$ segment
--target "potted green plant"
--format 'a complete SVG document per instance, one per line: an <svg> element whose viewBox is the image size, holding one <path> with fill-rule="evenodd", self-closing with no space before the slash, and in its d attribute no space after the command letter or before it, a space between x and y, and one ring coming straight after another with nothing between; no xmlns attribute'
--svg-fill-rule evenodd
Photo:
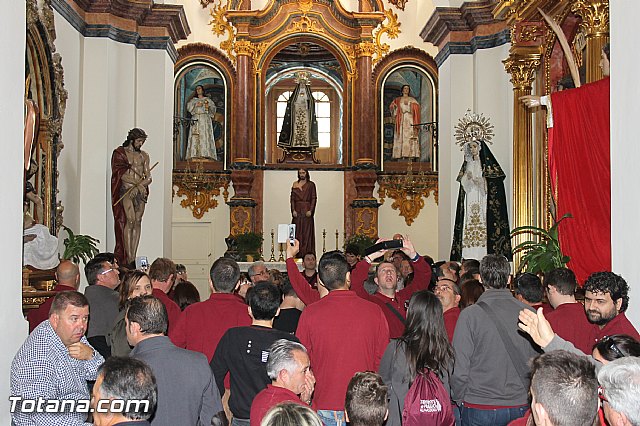
<svg viewBox="0 0 640 426"><path fill-rule="evenodd" d="M68 236L63 242L65 247L64 253L62 257L64 259L70 260L77 264L81 261L85 264L99 252L97 245L100 241L88 235L78 234L74 234L72 230L62 224L62 228L67 232Z"/></svg>
<svg viewBox="0 0 640 426"><path fill-rule="evenodd" d="M260 257L260 250L262 246L263 242L263 237L262 233L248 232L236 235L235 238L238 253L243 261L251 261Z"/></svg>
<svg viewBox="0 0 640 426"><path fill-rule="evenodd" d="M344 243L344 248L346 251L346 247L350 245L354 245L358 247L360 255L363 255L365 249L375 244L376 240L368 235L362 234L354 234L347 239Z"/></svg>
<svg viewBox="0 0 640 426"><path fill-rule="evenodd" d="M527 234L531 237L529 240L521 242L513 248L513 255L520 252L524 253L522 257L518 269L518 273L523 271L537 274L547 272L560 267L565 267L571 257L562 254L558 236L558 226L564 219L573 217L570 213L566 213L548 230L533 226L523 226L515 228L511 231L510 235L511 239L518 235Z"/></svg>

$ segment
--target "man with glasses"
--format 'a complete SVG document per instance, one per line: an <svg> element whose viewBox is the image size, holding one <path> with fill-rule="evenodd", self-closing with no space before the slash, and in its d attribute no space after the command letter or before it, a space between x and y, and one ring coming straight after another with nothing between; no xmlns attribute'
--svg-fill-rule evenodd
<svg viewBox="0 0 640 426"><path fill-rule="evenodd" d="M460 315L459 303L461 298L460 293L460 289L456 282L447 278L441 278L436 284L434 291L435 294L441 302L443 307L445 328L450 342L453 342L453 337L456 324Z"/></svg>
<svg viewBox="0 0 640 426"><path fill-rule="evenodd" d="M118 313L119 294L115 290L120 284L118 269L111 263L105 260L103 256L96 256L85 265L85 274L89 285L85 289L85 295L88 300L91 313L87 334L87 338L90 344L105 358L109 357L111 353L106 337L112 329L116 317Z"/></svg>

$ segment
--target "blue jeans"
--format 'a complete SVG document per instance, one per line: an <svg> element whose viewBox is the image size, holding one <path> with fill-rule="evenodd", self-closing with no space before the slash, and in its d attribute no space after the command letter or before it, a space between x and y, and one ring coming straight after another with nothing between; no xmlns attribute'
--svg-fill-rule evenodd
<svg viewBox="0 0 640 426"><path fill-rule="evenodd" d="M525 405L519 407L496 409L491 409L487 410L467 407L463 405L461 408L461 418L462 426L505 426L510 422L518 418L523 417L529 406Z"/></svg>
<svg viewBox="0 0 640 426"><path fill-rule="evenodd" d="M317 413L325 426L345 426L346 424L344 411L320 410L318 410Z"/></svg>
<svg viewBox="0 0 640 426"><path fill-rule="evenodd" d="M250 420L248 419L239 419L234 417L232 420L231 425L234 426L250 426Z"/></svg>

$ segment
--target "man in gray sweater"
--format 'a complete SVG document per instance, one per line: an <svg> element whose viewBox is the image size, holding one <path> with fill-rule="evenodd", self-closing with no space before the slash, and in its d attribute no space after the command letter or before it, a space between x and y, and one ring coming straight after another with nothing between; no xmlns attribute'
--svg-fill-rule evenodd
<svg viewBox="0 0 640 426"><path fill-rule="evenodd" d="M518 330L518 312L529 307L514 298L507 286L510 276L510 265L504 256L496 255L487 255L481 260L480 271L481 280L486 290L480 297L477 303L462 310L455 329L453 344L456 356L454 371L451 379L452 397L461 407L461 415L462 425L490 425L495 426L506 425L512 420L523 416L528 407L527 393L529 385L526 376L529 370L527 362L538 354L533 343ZM504 330L507 346L498 330L500 326Z"/></svg>

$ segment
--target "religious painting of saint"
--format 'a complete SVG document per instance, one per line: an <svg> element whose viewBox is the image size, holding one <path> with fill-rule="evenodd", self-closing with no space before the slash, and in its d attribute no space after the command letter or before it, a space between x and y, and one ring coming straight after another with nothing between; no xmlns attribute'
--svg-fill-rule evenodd
<svg viewBox="0 0 640 426"><path fill-rule="evenodd" d="M212 66L201 64L184 67L176 77L176 83L174 128L175 144L174 153L176 161L189 161L220 162L224 161L227 122L226 83L222 74Z"/></svg>
<svg viewBox="0 0 640 426"><path fill-rule="evenodd" d="M417 161L430 163L433 156L433 142L431 132L420 125L435 121L434 113L435 109L435 86L433 81L425 71L418 67L410 65L401 65L390 72L383 82L381 98L382 102L382 156L384 161Z"/></svg>

